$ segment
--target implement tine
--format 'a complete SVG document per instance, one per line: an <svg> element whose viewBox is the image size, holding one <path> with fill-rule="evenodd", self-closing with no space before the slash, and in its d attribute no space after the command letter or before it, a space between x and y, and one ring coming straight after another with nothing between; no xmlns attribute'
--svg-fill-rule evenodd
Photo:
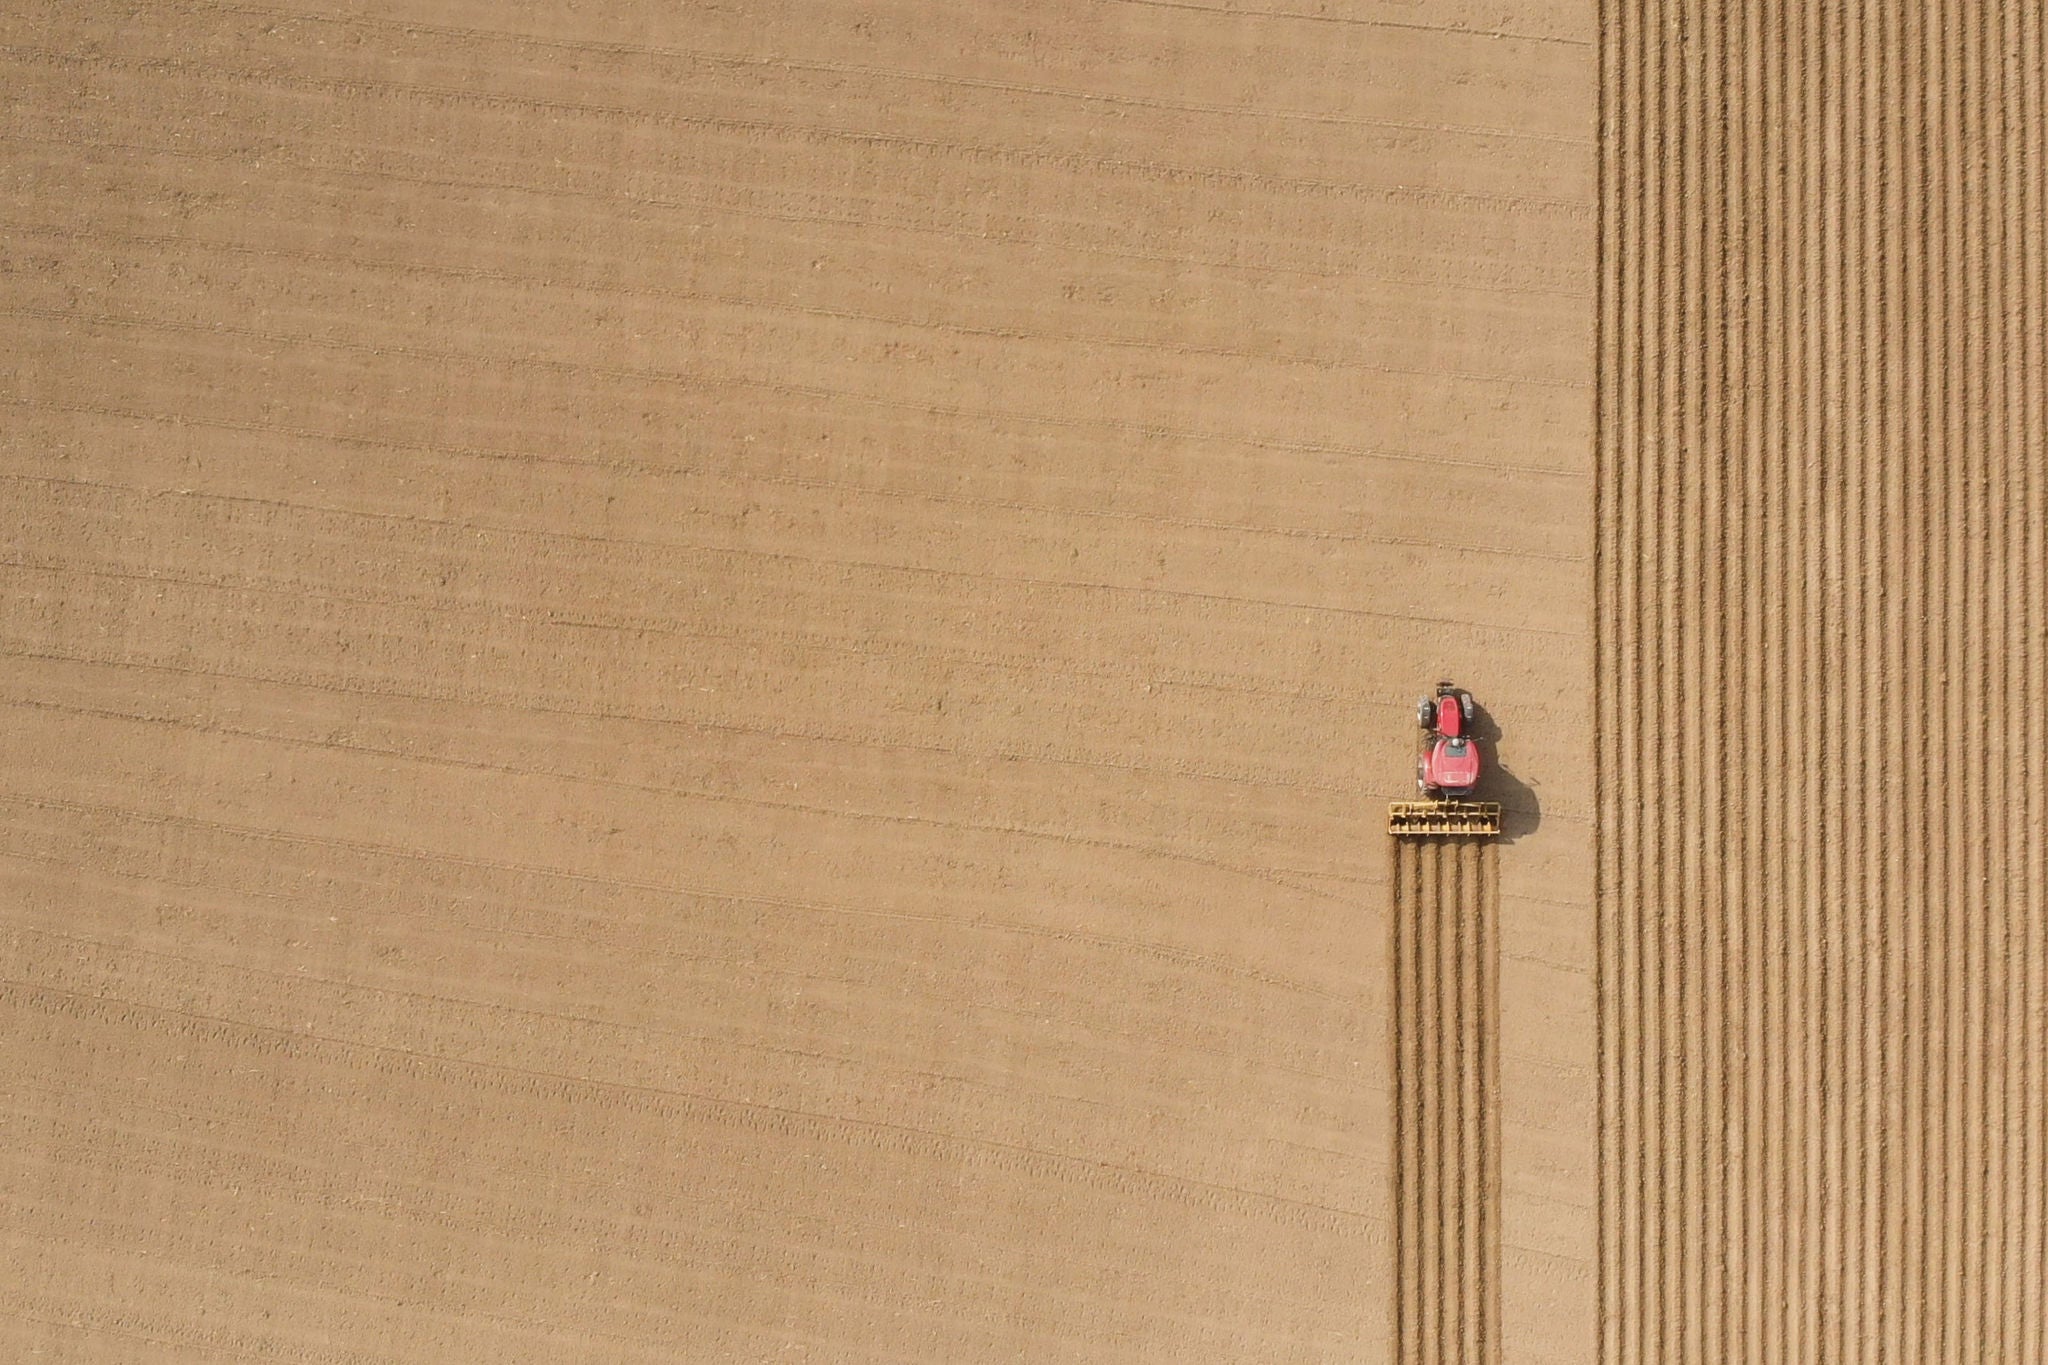
<svg viewBox="0 0 2048 1365"><path fill-rule="evenodd" d="M1390 804L1388 812L1388 831L1398 837L1463 836L1494 836L1500 833L1500 804L1493 802L1438 801L1434 802L1396 802Z"/></svg>

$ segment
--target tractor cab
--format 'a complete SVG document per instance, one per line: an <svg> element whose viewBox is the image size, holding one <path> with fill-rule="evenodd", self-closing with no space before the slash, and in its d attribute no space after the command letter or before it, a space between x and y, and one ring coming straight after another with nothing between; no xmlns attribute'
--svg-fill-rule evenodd
<svg viewBox="0 0 2048 1365"><path fill-rule="evenodd" d="M1442 796L1461 797L1469 795L1479 780L1480 762L1477 747L1467 737L1439 737L1428 755L1424 787L1434 787Z"/></svg>

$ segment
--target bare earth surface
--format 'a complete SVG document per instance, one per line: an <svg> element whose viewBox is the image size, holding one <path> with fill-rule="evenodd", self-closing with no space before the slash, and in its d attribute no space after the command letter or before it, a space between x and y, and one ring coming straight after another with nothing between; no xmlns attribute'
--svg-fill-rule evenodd
<svg viewBox="0 0 2048 1365"><path fill-rule="evenodd" d="M1393 844L1393 1030L1395 1045L1396 1360L1402 1365L1478 1365L1498 1359L1501 1183L1498 846L1488 840L1404 837ZM1518 1313L1516 1326L1527 1342L1527 1318Z"/></svg>
<svg viewBox="0 0 2048 1365"><path fill-rule="evenodd" d="M1498 1266L1472 1261L1506 1361L1584 1362L1594 1349L1596 1128L1590 763L1596 54L1590 5L1372 2L1291 12L1163 0L676 4L366 0L341 17L309 5L17 3L0 20L0 312L5 318L0 534L0 1358L90 1361L1384 1361L1425 1266L1397 1277L1394 957L1383 803L1408 787L1415 693L1441 675L1472 687L1497 725L1511 840L1497 849L1488 1194Z"/></svg>
<svg viewBox="0 0 2048 1365"><path fill-rule="evenodd" d="M1607 5L1601 395L1600 748L1604 1126L1601 1360L1721 1364L1794 1361L2009 1365L2048 1360L2048 731L2048 553L2048 284L2048 40L2042 6L1878 0L1730 5Z"/></svg>

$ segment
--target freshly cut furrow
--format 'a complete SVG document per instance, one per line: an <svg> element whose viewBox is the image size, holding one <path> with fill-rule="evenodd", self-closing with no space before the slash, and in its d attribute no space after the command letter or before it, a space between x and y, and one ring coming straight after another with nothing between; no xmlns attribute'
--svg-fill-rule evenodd
<svg viewBox="0 0 2048 1365"><path fill-rule="evenodd" d="M1500 1043L1498 847L1469 839L1393 839L1392 933L1398 1296L1395 1328L1396 1360L1403 1365L1482 1365L1500 1359L1499 1088Z"/></svg>
<svg viewBox="0 0 2048 1365"><path fill-rule="evenodd" d="M2044 1280L2043 883L2043 484L2048 455L2039 336L2048 323L2042 181L2048 131L2039 7L1865 0L1830 9L1764 0L1612 0L1603 7L1597 635L1602 1146L1600 1286L1603 1360L1972 1362L2038 1359L2048 1301Z"/></svg>

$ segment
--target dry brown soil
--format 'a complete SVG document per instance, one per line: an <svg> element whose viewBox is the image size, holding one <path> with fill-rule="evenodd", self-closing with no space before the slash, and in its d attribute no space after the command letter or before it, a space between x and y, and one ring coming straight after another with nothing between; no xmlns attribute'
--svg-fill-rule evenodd
<svg viewBox="0 0 2048 1365"><path fill-rule="evenodd" d="M1392 845L1393 991L1396 1253L1395 1358L1402 1365L1477 1365L1500 1359L1500 1183L1499 846L1487 839L1402 837Z"/></svg>
<svg viewBox="0 0 2048 1365"><path fill-rule="evenodd" d="M2048 548L2048 9L1983 0L1723 3L1606 6L1599 587L1603 1143L1601 1359L1616 1362L2024 1365L2048 1359Z"/></svg>
<svg viewBox="0 0 2048 1365"><path fill-rule="evenodd" d="M0 1359L152 1362L1389 1361L1397 1311L1394 970L1383 803L1409 785L1415 693L1441 675L1471 686L1496 724L1511 839L1497 849L1496 1272L1486 1277L1507 1361L1584 1362L1595 1344L1595 1061L1590 770L1595 52L1590 4L1388 0L1267 7L1176 0L200 3L21 2L0 17L0 373Z"/></svg>

